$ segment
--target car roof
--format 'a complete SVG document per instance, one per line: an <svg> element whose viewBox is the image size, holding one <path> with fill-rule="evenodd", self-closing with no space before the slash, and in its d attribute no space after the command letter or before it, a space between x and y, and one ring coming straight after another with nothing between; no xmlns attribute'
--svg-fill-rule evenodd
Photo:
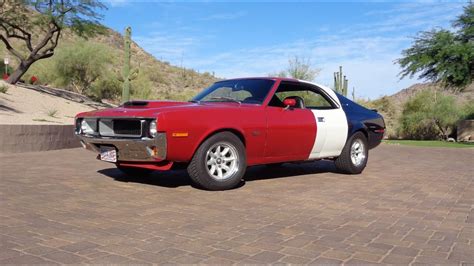
<svg viewBox="0 0 474 266"><path fill-rule="evenodd" d="M236 78L224 79L217 82L226 81L238 80L247 79L260 79L271 80L278 81L276 80L295 82L304 83L313 85L325 90L329 89L329 88L323 85L309 81L296 79L295 78L279 77L260 77L256 76L258 77L244 77Z"/></svg>
<svg viewBox="0 0 474 266"><path fill-rule="evenodd" d="M257 79L274 80L282 80L298 82L299 80L293 78L277 77L261 77L258 76L254 77L244 77L234 78L219 80L222 81L230 81L234 80L251 79Z"/></svg>

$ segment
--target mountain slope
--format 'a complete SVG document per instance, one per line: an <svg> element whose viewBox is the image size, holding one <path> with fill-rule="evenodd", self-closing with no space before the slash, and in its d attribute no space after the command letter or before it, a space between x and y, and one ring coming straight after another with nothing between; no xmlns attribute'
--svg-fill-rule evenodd
<svg viewBox="0 0 474 266"><path fill-rule="evenodd" d="M139 70L137 79L132 81L132 89L136 92L135 96L144 98L182 100L188 99L201 90L216 81L217 79L209 73L199 73L191 69L186 69L170 65L169 63L158 60L134 42L132 42L131 56L132 68L138 68ZM41 83L59 87L64 87L55 76L55 56L66 48L71 47L84 40L65 30L62 34L61 39L53 57L38 61L30 68L22 79L28 81L31 76L37 76ZM107 28L106 33L84 41L90 44L94 44L102 46L106 48L111 57L111 64L106 67L110 69L114 79L119 80L120 78L123 66L123 54L124 42L121 34L111 29ZM0 54L6 54L6 49L4 44L0 41ZM15 57L10 56L14 68L18 63ZM19 49L25 52L27 48L23 47ZM15 46L21 45L22 43L15 42Z"/></svg>

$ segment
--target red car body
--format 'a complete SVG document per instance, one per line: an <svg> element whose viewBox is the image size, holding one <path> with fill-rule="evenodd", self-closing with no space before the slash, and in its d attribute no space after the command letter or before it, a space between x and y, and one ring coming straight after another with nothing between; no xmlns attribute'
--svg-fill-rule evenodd
<svg viewBox="0 0 474 266"><path fill-rule="evenodd" d="M162 156L151 156L152 160L122 160L119 149L116 164L123 167L137 167L158 170L168 170L176 163L189 163L200 146L205 140L219 132L231 132L239 138L245 147L246 161L246 166L286 162L300 161L323 158L311 156L312 150L316 145L319 123L315 121L315 112L305 108L277 108L269 106L270 101L282 82L289 82L302 85L302 81L282 78L260 78L274 81L271 88L261 104L228 101L220 102L187 102L165 101L144 101L132 102L116 108L81 113L76 116L78 134L85 147L98 152L101 145L109 145L117 147L114 143L115 138L97 137L89 138L80 133L80 127L79 122L84 119L112 118L116 119L127 118L157 119L157 130L165 139L163 145L150 146L147 150L153 149L149 154L166 154ZM340 129L337 134L342 134L338 150L342 150L344 145L355 129L350 126L349 116L343 116ZM364 126L360 130L370 131L368 122L373 121L379 131L384 128L383 121L380 116L374 112L378 116L370 117L364 121ZM333 99L335 105L342 111L343 105L334 92L322 86L317 85L319 89ZM369 139L368 144L372 147L379 143L383 132L373 139L374 132L364 132ZM127 149L128 144L122 144L122 149ZM337 154L328 157L338 157Z"/></svg>

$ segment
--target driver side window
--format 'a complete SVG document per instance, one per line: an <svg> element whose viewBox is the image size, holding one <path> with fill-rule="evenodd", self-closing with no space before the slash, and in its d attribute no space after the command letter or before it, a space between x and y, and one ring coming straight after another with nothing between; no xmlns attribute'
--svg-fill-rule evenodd
<svg viewBox="0 0 474 266"><path fill-rule="evenodd" d="M282 82L269 104L271 106L280 107L284 107L283 100L288 97L301 99L304 103L300 106L303 106L308 109L331 109L335 108L331 102L325 96L318 92L309 88L309 87L291 83L286 83Z"/></svg>

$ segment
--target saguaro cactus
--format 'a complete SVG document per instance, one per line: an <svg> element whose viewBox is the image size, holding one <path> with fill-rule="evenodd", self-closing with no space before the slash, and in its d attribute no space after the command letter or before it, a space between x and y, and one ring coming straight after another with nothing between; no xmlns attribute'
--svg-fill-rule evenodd
<svg viewBox="0 0 474 266"><path fill-rule="evenodd" d="M122 74L123 84L122 98L122 102L125 102L130 100L130 82L135 79L138 75L138 69L131 69L131 35L132 31L130 26L125 29L124 40L124 62Z"/></svg>
<svg viewBox="0 0 474 266"><path fill-rule="evenodd" d="M343 95L343 96L347 96L348 80L344 74L343 76L342 67L341 65L339 68L339 72L335 72L334 75L334 90L339 93Z"/></svg>
<svg viewBox="0 0 474 266"><path fill-rule="evenodd" d="M124 62L122 76L123 80L122 102L124 102L129 101L130 97L130 63L131 55L130 51L131 45L131 27L127 27L125 30L124 39Z"/></svg>

